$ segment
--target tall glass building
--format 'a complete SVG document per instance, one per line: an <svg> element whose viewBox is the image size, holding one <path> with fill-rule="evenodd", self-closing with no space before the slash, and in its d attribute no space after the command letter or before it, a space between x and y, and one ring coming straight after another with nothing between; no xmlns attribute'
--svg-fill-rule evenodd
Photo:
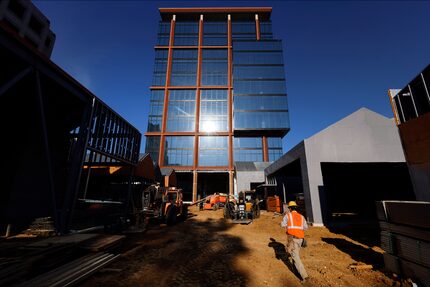
<svg viewBox="0 0 430 287"><path fill-rule="evenodd" d="M234 161L262 162L274 161L282 155L282 139L289 130L289 121L283 57L281 40L273 38L270 16L272 9L267 7L254 8L160 8L161 21L159 23L157 42L155 46L155 61L150 100L150 109L146 142L146 150L161 167L170 167L176 170L178 185L185 189L186 200L195 200L200 197L216 192L233 193L234 183Z"/></svg>

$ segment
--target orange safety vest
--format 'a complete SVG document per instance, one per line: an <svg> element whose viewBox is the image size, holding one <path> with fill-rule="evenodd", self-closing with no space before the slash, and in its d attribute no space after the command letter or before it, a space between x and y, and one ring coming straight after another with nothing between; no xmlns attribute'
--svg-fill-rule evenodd
<svg viewBox="0 0 430 287"><path fill-rule="evenodd" d="M293 211L287 214L288 218L287 226L286 229L286 233L290 235L294 236L298 238L304 238L304 219L302 215L295 211Z"/></svg>

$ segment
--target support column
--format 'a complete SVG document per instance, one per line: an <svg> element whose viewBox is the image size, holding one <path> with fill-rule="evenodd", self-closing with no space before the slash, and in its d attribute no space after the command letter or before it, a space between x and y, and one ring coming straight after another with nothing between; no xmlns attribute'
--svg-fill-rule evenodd
<svg viewBox="0 0 430 287"><path fill-rule="evenodd" d="M231 16L229 13L228 18L228 29L227 33L228 41L228 135L228 148L229 170L232 171L234 167L233 166L233 106L232 83L232 33L231 20Z"/></svg>
<svg viewBox="0 0 430 287"><path fill-rule="evenodd" d="M196 100L195 117L194 150L194 160L193 165L195 170L198 165L199 142L199 137L198 135L200 128L199 124L200 120L200 97L201 75L202 56L203 26L203 15L200 15L199 25L198 48L197 70L196 89Z"/></svg>
<svg viewBox="0 0 430 287"><path fill-rule="evenodd" d="M165 139L165 134L167 122L168 104L168 99L169 93L168 88L170 84L170 78L172 62L172 58L174 41L174 31L175 27L176 15L173 15L171 22L170 29L169 41L167 65L165 85L164 91L164 103L163 108L162 123L160 141L160 149L158 163L160 167L164 165L164 153L165 143L164 145Z"/></svg>
<svg viewBox="0 0 430 287"><path fill-rule="evenodd" d="M234 195L234 172L235 171L231 170L229 172L229 195Z"/></svg>
<svg viewBox="0 0 430 287"><path fill-rule="evenodd" d="M262 138L263 155L263 160L264 162L268 162L269 160L268 151L268 147L267 138L268 137L264 136Z"/></svg>
<svg viewBox="0 0 430 287"><path fill-rule="evenodd" d="M261 37L260 32L260 24L258 16L258 14L255 14L255 18L256 30L256 40L259 41Z"/></svg>
<svg viewBox="0 0 430 287"><path fill-rule="evenodd" d="M388 94L392 110L394 115L394 119L397 126L400 124L399 115L393 99L394 95L392 95L391 90L388 90Z"/></svg>
<svg viewBox="0 0 430 287"><path fill-rule="evenodd" d="M197 195L198 187L197 189L198 179L198 174L196 170L194 170L193 173L193 183L192 200L193 202L197 201Z"/></svg>

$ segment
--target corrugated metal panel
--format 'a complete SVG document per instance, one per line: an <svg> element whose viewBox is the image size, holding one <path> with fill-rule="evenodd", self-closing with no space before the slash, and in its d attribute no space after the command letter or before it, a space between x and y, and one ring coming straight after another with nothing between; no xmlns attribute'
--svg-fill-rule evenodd
<svg viewBox="0 0 430 287"><path fill-rule="evenodd" d="M388 219L388 221L392 223L401 224L423 228L430 228L430 202L412 201L385 201L385 205Z"/></svg>

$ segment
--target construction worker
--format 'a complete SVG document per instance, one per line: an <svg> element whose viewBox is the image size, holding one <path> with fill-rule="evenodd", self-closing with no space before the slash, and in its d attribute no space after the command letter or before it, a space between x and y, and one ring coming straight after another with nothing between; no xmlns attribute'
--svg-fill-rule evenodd
<svg viewBox="0 0 430 287"><path fill-rule="evenodd" d="M292 257L293 263L301 277L302 278L301 282L305 283L308 278L308 275L301 261L299 252L303 242L304 238L304 230L308 230L308 226L305 218L301 214L297 212L297 205L295 201L290 201L288 204L289 213L287 210L281 224L282 227L286 228L287 238L287 251L290 255Z"/></svg>

